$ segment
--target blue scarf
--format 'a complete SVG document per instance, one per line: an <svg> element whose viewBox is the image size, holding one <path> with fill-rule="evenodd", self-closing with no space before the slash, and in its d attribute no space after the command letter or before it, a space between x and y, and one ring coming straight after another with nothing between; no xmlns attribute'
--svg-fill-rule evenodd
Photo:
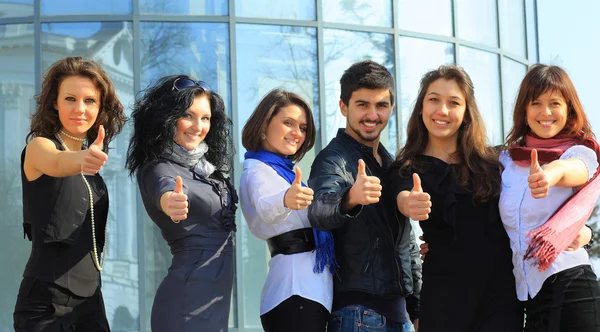
<svg viewBox="0 0 600 332"><path fill-rule="evenodd" d="M318 230L313 227L313 234L315 239L316 251L316 258L313 270L314 273L322 273L326 265L329 265L330 270L333 274L336 266L338 266L335 258L334 241L331 232ZM289 183L291 184L295 178L294 163L290 160L278 154L262 149L260 151L254 152L249 151L245 153L245 159L256 159L266 164L271 167L283 178ZM302 186L306 186L303 182Z"/></svg>

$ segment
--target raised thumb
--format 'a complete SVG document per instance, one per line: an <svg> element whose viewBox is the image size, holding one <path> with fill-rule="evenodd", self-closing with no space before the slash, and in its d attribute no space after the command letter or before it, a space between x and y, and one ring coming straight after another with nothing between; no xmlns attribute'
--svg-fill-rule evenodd
<svg viewBox="0 0 600 332"><path fill-rule="evenodd" d="M174 192L177 193L182 193L183 189L183 185L182 178L179 176L177 176L176 179L176 184Z"/></svg>
<svg viewBox="0 0 600 332"><path fill-rule="evenodd" d="M421 181L419 176L417 173L413 173L413 187L412 191L423 192L422 186L421 185Z"/></svg>
<svg viewBox="0 0 600 332"><path fill-rule="evenodd" d="M361 159L359 159L358 164L358 176L364 175L364 176L368 175L366 173L366 167L364 161Z"/></svg>
<svg viewBox="0 0 600 332"><path fill-rule="evenodd" d="M105 131L103 125L100 125L98 129L98 134L96 139L93 143L93 145L95 145L99 147L101 150L103 147L103 143L105 136Z"/></svg>
<svg viewBox="0 0 600 332"><path fill-rule="evenodd" d="M537 149L532 149L531 153L531 157L530 174L537 172L537 171L540 167L538 159Z"/></svg>
<svg viewBox="0 0 600 332"><path fill-rule="evenodd" d="M295 177L293 183L293 184L297 184L301 185L301 182L302 174L301 170L299 166L296 166L295 169Z"/></svg>

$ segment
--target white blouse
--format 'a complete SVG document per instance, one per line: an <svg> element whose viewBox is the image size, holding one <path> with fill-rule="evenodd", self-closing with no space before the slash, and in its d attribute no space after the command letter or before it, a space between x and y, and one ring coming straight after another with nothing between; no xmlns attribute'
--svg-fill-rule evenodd
<svg viewBox="0 0 600 332"><path fill-rule="evenodd" d="M574 193L576 188L555 186L550 188L547 196L540 199L534 199L531 195L527 180L531 167L523 167L514 163L508 152L504 151L500 156L500 161L504 167L502 175L502 187L499 205L502 221L510 239L510 244L512 249L513 271L516 281L517 295L520 301L528 301L528 294L532 299L539 292L544 282L549 276L570 268L581 265L590 265L589 257L586 251L581 248L575 251L563 251L546 271L539 271L538 267L530 260L523 260L530 239L527 233L543 225L554 212ZM578 158L584 162L588 170L588 179L592 177L598 167L596 155L593 150L581 145L576 145L566 150L559 159Z"/></svg>
<svg viewBox="0 0 600 332"><path fill-rule="evenodd" d="M266 240L272 237L292 230L311 227L307 214L307 209L299 210L293 210L283 207L284 196L290 185L285 179L278 175L274 169L262 162L254 159L245 159L239 187L241 208L251 233L259 239ZM314 273L313 269L315 261L316 251L287 255L279 254L269 260L269 272L262 293L260 314L263 315L291 296L296 295L320 303L330 312L332 307L333 285L332 275L327 268L321 273Z"/></svg>

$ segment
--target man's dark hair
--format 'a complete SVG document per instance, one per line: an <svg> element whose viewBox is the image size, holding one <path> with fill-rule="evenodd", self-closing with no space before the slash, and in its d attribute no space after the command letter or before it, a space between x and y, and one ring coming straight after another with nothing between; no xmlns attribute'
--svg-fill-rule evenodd
<svg viewBox="0 0 600 332"><path fill-rule="evenodd" d="M389 89L390 95L390 103L394 105L395 87L394 79L388 70L383 66L371 60L365 60L354 64L346 70L340 80L341 90L340 98L346 106L348 104L353 92L362 88L374 90L379 89Z"/></svg>

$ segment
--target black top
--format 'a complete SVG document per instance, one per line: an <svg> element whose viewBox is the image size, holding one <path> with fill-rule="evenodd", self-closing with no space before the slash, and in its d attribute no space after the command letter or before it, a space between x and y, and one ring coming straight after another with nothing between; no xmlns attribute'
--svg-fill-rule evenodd
<svg viewBox="0 0 600 332"><path fill-rule="evenodd" d="M458 176L459 164L449 164L437 158L423 155L415 157L409 170L400 171L396 168L390 170L389 183L392 197L396 197L399 192L412 190L413 185L412 174L416 172L420 177L423 190L431 196L432 208L428 219L420 222L424 238L430 248L423 263L423 286L421 294L421 311L420 330L434 331L450 328L454 331L469 331L473 325L478 307L483 305L493 294L500 293L508 302L516 300L515 286L512 270L511 251L507 234L503 227L498 210L498 197L492 198L484 203L475 202L472 192L458 185Z"/></svg>
<svg viewBox="0 0 600 332"><path fill-rule="evenodd" d="M100 283L100 274L93 262L93 244L88 190L80 174L59 178L44 175L33 181L27 181L23 168L25 153L25 148L21 157L21 170L23 202L24 232L32 242L32 250L23 275L52 283L69 290L79 296L88 297L94 294ZM105 228L107 221L109 203L107 189L101 176L97 174L86 178L92 189L94 202L94 218L98 256L100 261L105 239ZM53 137L47 137L56 144L58 150L64 150L61 144Z"/></svg>
<svg viewBox="0 0 600 332"><path fill-rule="evenodd" d="M358 159L364 159L367 175L379 177L385 187L385 176L393 159L381 143L377 149L382 161L381 166L373 155L373 148L361 144L340 128L337 135L317 156L312 164L309 185L315 191L315 197L308 209L308 215L312 226L318 229L331 230L334 237L337 262L341 265L334 279L334 291L333 310L352 304L364 305L393 320L407 322L404 297L412 297L416 299L407 309L413 320L418 316L418 295L420 288L420 261L409 221L402 216L398 219L390 213L390 208L384 200L380 200L377 204L361 205L346 213L342 213L341 208L345 196L354 183L358 172Z"/></svg>

